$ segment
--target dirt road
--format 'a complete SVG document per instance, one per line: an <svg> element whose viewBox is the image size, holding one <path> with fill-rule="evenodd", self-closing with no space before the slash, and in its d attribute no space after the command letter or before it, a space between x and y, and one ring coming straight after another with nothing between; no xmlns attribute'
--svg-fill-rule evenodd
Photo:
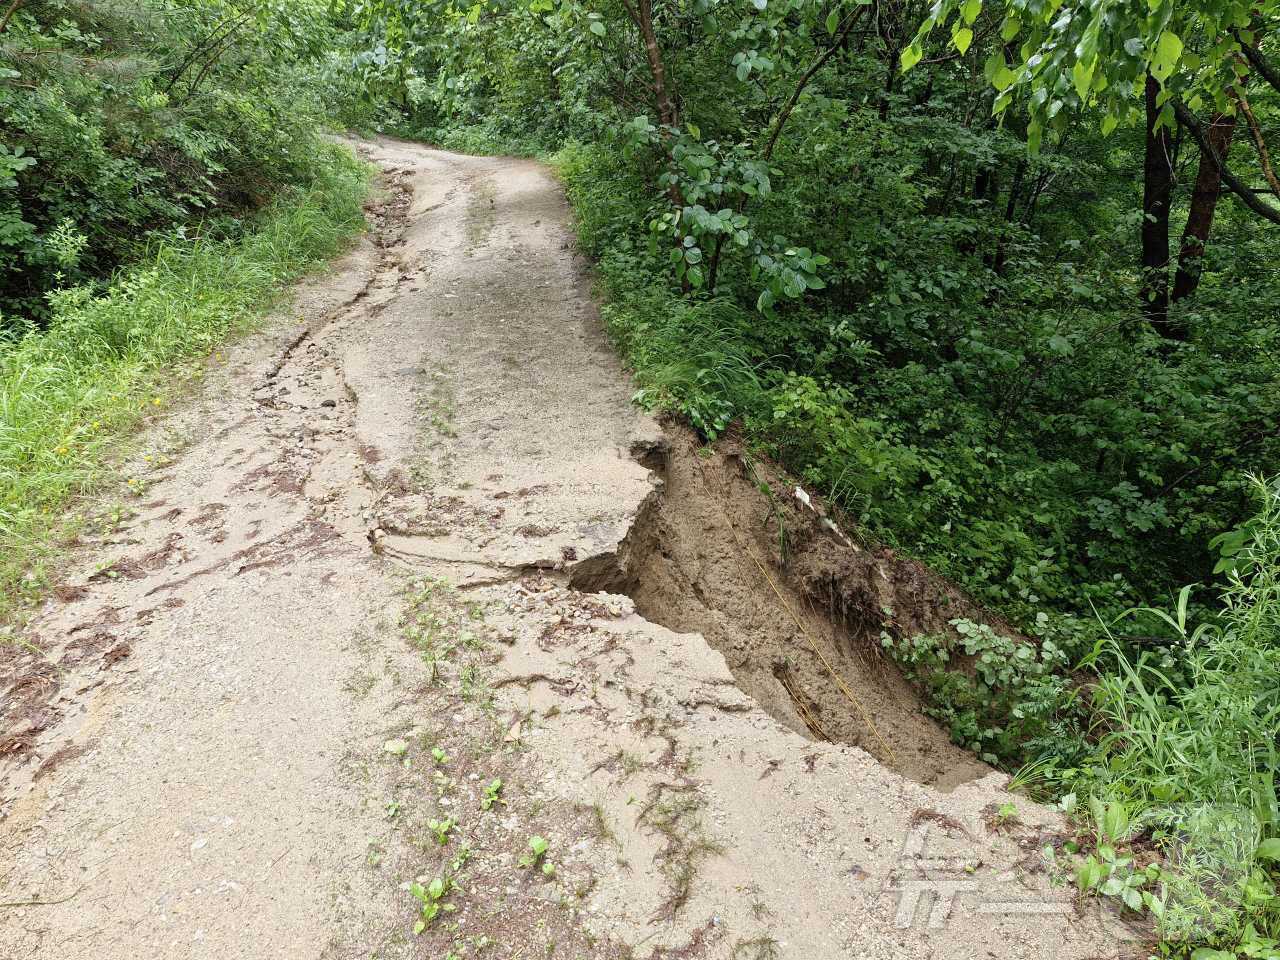
<svg viewBox="0 0 1280 960"><path fill-rule="evenodd" d="M292 307L264 332L211 359L195 399L153 427L126 471L136 493L88 534L76 568L29 630L32 652L6 666L0 789L0 956L18 958L327 958L388 957L1079 958L1117 955L1119 932L1051 886L1039 850L1057 836L1054 814L1001 791L1005 779L952 748L846 610L836 616L833 563L869 571L864 591L904 592L891 564L868 556L796 501L770 508L740 450L703 451L633 409L626 380L602 336L557 183L533 162L465 157L386 140L363 145L388 184L370 236L327 275L302 286ZM769 553L770 523L786 523L797 553L785 576ZM826 584L826 611L804 584Z"/></svg>

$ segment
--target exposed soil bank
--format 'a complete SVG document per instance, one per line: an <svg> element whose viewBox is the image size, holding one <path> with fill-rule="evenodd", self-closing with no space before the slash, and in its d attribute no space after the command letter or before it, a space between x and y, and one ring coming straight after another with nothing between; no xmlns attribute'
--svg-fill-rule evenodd
<svg viewBox="0 0 1280 960"><path fill-rule="evenodd" d="M875 553L854 545L768 465L748 459L733 442L703 448L689 430L668 423L668 442L641 453L662 483L646 500L618 553L589 559L573 569L571 587L628 594L644 618L681 633L699 633L723 655L738 685L766 711L803 736L858 745L890 767L918 781L948 789L991 770L955 744L922 711L918 694L881 654L881 630L912 633L946 629L947 618L973 613L971 605L939 578L885 551Z"/></svg>

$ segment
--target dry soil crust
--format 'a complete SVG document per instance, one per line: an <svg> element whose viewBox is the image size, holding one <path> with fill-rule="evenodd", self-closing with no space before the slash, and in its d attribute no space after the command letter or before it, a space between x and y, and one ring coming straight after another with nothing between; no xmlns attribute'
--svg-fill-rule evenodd
<svg viewBox="0 0 1280 960"><path fill-rule="evenodd" d="M731 448L706 457L633 410L623 375L602 339L559 189L545 169L527 161L459 156L386 139L363 145L389 185L375 231L325 277L302 286L290 313L210 366L196 402L156 425L134 470L146 488L127 518L85 546L62 591L32 623L27 639L45 652L6 663L0 779L0 956L45 958L520 957L1091 957L1117 954L1117 931L1050 886L1037 850L1061 826L1050 812L1018 799L1018 817L995 826L1004 780L960 753L922 716L912 692L875 654L875 630L934 626L946 587L886 556L852 547L772 476L776 503L761 497L754 466ZM444 910L416 937L412 880L450 879ZM550 841L545 858L522 866L532 834ZM783 528L791 539L784 570L772 545Z"/></svg>

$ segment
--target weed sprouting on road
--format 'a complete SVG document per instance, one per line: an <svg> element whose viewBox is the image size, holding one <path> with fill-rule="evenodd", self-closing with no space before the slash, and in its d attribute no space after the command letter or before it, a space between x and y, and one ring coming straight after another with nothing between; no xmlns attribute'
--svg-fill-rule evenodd
<svg viewBox="0 0 1280 960"><path fill-rule="evenodd" d="M558 838L582 832L587 824L576 813L567 817L544 807L540 793L529 793L538 783L537 760L520 738L511 736L512 723L496 713L495 693L486 679L492 671L495 637L485 618L485 608L440 577L423 577L407 583L400 629L403 637L420 658L431 680L420 705L428 718L406 737L394 739L394 789L396 809L395 829L417 853L403 864L413 875L399 886L416 900L413 934L436 939L442 955L464 957L484 946L510 945L531 934L553 951L556 943L601 944L582 927L570 905L596 885L591 866L576 862L565 867L552 856ZM520 832L515 823L541 826L544 832Z"/></svg>

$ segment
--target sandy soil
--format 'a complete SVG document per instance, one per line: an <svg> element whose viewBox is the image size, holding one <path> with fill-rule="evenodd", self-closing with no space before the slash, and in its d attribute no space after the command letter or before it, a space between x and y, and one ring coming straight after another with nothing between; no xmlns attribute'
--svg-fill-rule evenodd
<svg viewBox="0 0 1280 960"><path fill-rule="evenodd" d="M0 957L45 958L667 957L1084 958L1126 954L1131 933L1050 883L1039 851L1062 830L1054 813L1002 791L1007 779L959 751L922 715L915 694L876 653L878 630L928 628L965 600L920 570L849 542L770 474L784 507L759 493L759 469L729 443L709 452L631 408L627 381L602 336L559 186L533 162L467 157L382 139L360 147L382 168L387 188L368 237L264 331L211 360L193 401L156 423L126 471L140 491L87 537L63 586L29 627L30 650L11 654L0 675Z"/></svg>

